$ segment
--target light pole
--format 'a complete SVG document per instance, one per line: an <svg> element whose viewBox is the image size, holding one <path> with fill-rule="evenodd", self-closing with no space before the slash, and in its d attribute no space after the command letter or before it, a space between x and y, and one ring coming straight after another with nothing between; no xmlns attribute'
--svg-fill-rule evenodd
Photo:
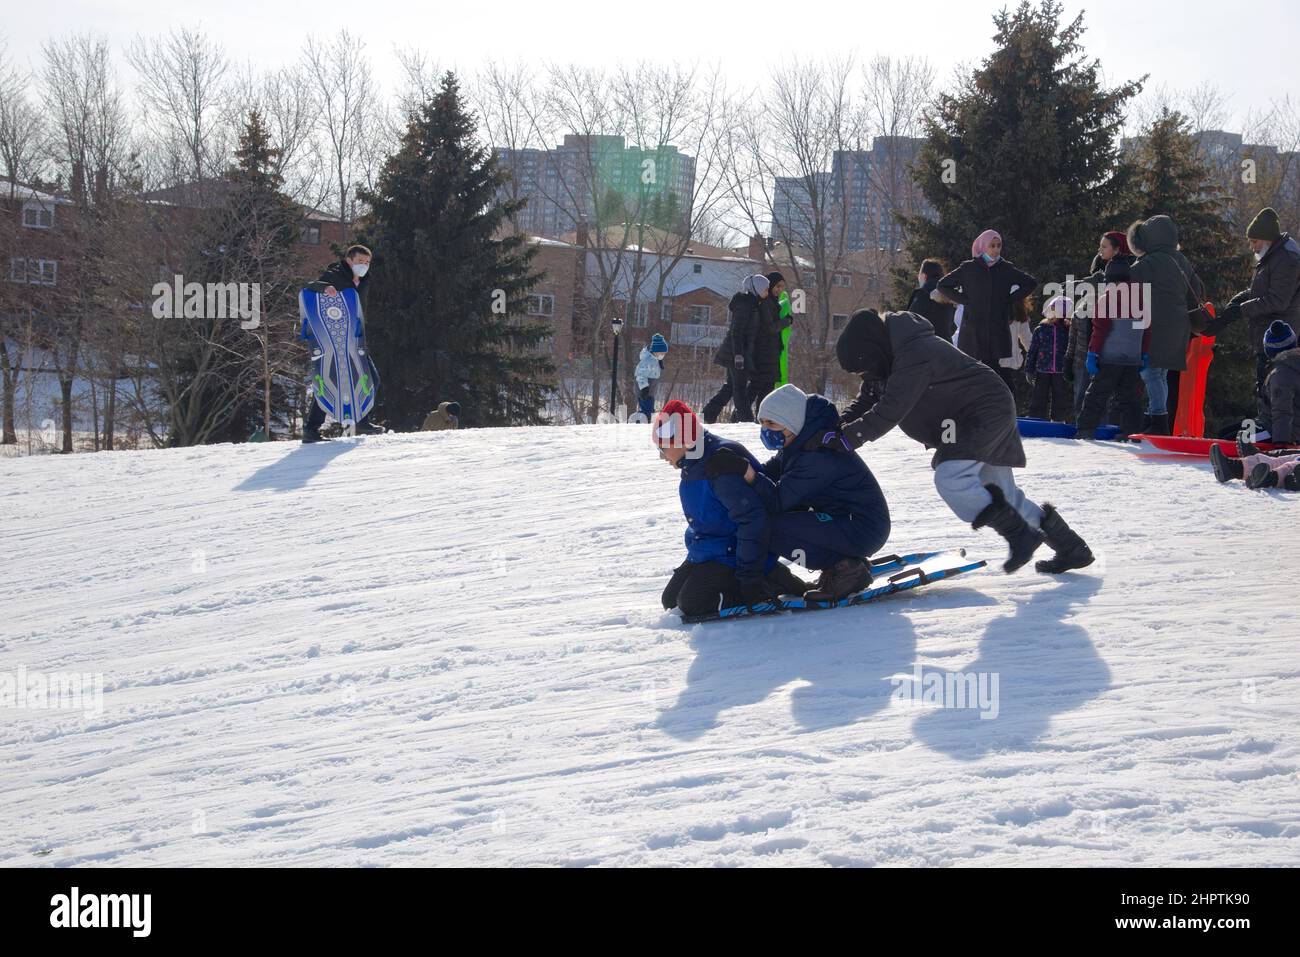
<svg viewBox="0 0 1300 957"><path fill-rule="evenodd" d="M613 345L613 357L611 375L611 383L610 410L612 416L617 417L616 401L617 393L618 359L620 335L624 320L616 316L611 319L611 326L614 338Z"/></svg>

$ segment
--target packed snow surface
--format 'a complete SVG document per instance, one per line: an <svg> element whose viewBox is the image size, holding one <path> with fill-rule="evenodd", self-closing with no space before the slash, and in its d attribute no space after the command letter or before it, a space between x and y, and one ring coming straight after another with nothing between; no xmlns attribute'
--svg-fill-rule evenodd
<svg viewBox="0 0 1300 957"><path fill-rule="evenodd" d="M890 500L895 530L886 551L966 547L991 568L856 609L687 627L659 607L659 592L684 554L676 472L656 459L643 427L592 426L381 436L302 447L288 443L0 460L0 754L0 865L765 865L1300 865L1300 623L1295 584L1300 561L1300 497L1214 483L1207 462L1119 444L1027 439L1026 491L1056 505L1101 557L1092 568L1057 578L999 571L1003 543L954 519L933 490L928 453L896 433L862 451ZM757 450L756 426L719 427Z"/></svg>

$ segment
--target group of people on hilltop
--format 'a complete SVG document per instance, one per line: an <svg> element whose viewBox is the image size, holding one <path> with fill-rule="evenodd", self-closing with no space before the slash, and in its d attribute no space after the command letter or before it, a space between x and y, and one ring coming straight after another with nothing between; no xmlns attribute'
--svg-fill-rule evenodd
<svg viewBox="0 0 1300 957"><path fill-rule="evenodd" d="M739 422L757 416L762 444L777 453L762 463L744 447L708 432L685 402L671 401L654 417L651 433L663 459L681 470L679 493L688 523L686 561L674 571L662 602L692 616L739 604L754 607L782 595L827 601L855 593L871 583L870 556L889 539L889 511L877 481L855 450L896 428L932 450L935 489L955 515L976 529L993 528L1008 544L1007 573L1022 568L1045 543L1054 553L1034 567L1048 575L1089 566L1093 552L1051 504L1037 504L1019 488L1013 470L1026 466L1011 377L1016 348L1024 349L1024 372L1033 384L1030 413L1077 423L1080 437L1089 437L1114 405L1122 433L1167 433L1191 338L1214 335L1245 316L1259 352L1260 437L1300 446L1300 355L1295 332L1300 313L1300 245L1280 229L1275 211L1266 208L1246 230L1257 260L1253 282L1215 315L1194 268L1181 251L1177 226L1169 216L1157 215L1102 235L1090 273L1073 296L1052 297L1027 343L1013 328L1040 282L1002 257L1002 236L988 229L974 239L971 258L947 273L937 259L923 261L906 311L860 310L851 317L835 345L840 368L862 376L860 397L840 412L826 399L774 381L768 344L780 333L782 313L768 305L774 277L749 276L731 303L731 326L716 360L727 368L727 382L706 406L705 423L714 423L729 399ZM1242 438L1235 458L1215 450L1214 469L1219 479L1300 489L1300 449L1264 452ZM781 557L820 574L813 583L794 573Z"/></svg>

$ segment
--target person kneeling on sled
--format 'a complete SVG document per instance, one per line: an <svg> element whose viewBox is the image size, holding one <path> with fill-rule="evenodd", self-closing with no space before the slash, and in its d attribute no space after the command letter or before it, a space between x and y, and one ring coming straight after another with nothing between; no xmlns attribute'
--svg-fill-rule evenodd
<svg viewBox="0 0 1300 957"><path fill-rule="evenodd" d="M721 438L703 429L689 404L673 399L656 415L651 425L652 441L658 446L660 457L680 471L679 495L688 526L685 536L687 560L675 570L661 598L665 609L679 608L685 616L695 616L743 605L752 606L775 600L783 594L801 595L808 586L768 552L769 524L767 511L758 493L737 473L709 476L710 461L724 453L744 460L748 466L757 469L759 464L743 445Z"/></svg>
<svg viewBox="0 0 1300 957"><path fill-rule="evenodd" d="M644 417L641 421L648 422L654 411L654 401L655 383L661 376L664 364L664 359L668 352L668 343L661 334L655 333L647 347L642 348L635 371L635 378L638 391L638 413Z"/></svg>
<svg viewBox="0 0 1300 957"><path fill-rule="evenodd" d="M843 413L840 432L854 448L879 438L897 426L910 437L936 450L932 462L938 492L956 515L978 529L990 526L1007 540L1011 550L1003 569L1010 573L1025 565L1045 540L1057 554L1036 564L1037 571L1053 574L1090 565L1095 559L1083 539L1068 526L1052 505L1036 506L1016 485L1012 470L1027 464L1018 431L1015 400L997 372L936 336L930 323L913 313L861 310L854 314L836 343L837 357L843 370L863 375L863 395Z"/></svg>
<svg viewBox="0 0 1300 957"><path fill-rule="evenodd" d="M707 470L714 474L742 474L760 494L771 517L770 551L822 573L817 586L805 594L806 599L835 601L865 589L872 581L869 557L883 546L890 534L890 518L884 495L868 467L838 434L839 416L835 406L821 395L808 395L790 383L766 395L758 411L763 446L779 452L757 471L749 467L738 457L724 451L712 459Z"/></svg>
<svg viewBox="0 0 1300 957"><path fill-rule="evenodd" d="M1300 350L1294 329L1283 320L1275 320L1266 331L1263 343L1264 353L1271 365L1266 375L1260 401L1259 436L1284 445L1300 445ZM1242 478L1250 488L1280 487L1293 491L1300 491L1300 474L1296 471L1300 458L1300 448L1277 450L1264 453L1252 444L1238 438L1238 458L1229 458L1217 444L1211 447L1211 463L1219 482Z"/></svg>

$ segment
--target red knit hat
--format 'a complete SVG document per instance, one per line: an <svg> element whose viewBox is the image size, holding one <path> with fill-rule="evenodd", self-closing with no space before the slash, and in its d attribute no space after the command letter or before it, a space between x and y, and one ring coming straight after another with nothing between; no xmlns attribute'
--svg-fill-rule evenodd
<svg viewBox="0 0 1300 957"><path fill-rule="evenodd" d="M1105 238L1109 239L1121 255L1132 255L1128 242L1126 234L1120 231L1109 231L1104 234Z"/></svg>
<svg viewBox="0 0 1300 957"><path fill-rule="evenodd" d="M653 443L662 448L692 448L696 443L700 435L700 426L697 416L688 404L680 400L670 400L655 416L652 422L651 437Z"/></svg>

